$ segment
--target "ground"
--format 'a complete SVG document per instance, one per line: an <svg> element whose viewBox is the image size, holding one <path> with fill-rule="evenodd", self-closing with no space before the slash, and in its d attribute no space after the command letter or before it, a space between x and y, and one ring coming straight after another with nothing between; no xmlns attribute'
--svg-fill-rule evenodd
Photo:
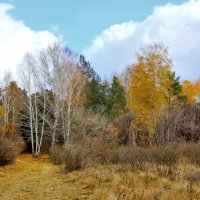
<svg viewBox="0 0 200 200"><path fill-rule="evenodd" d="M139 200L188 200L189 198L188 183L180 178L177 180L171 180L167 178L160 177L150 172L134 172L128 171L122 167L118 166L101 166L89 167L81 171L75 171L71 173L65 174L62 171L62 165L52 165L47 155L34 159L28 154L23 154L18 157L15 163L5 166L0 168L0 199L4 200L66 200L70 199L77 200L85 199L108 200L127 200L132 199ZM199 185L193 185L192 199L200 200L200 189Z"/></svg>

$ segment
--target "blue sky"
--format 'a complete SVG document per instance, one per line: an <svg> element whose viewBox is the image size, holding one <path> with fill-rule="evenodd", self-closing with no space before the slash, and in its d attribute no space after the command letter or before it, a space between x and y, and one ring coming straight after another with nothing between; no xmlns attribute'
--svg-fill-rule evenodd
<svg viewBox="0 0 200 200"><path fill-rule="evenodd" d="M12 12L15 18L21 20L21 19L30 27L35 30L39 30L50 29L51 26L58 26L60 32L64 35L64 39L68 44L74 51L81 52L86 46L90 45L95 36L108 27L114 24L120 24L124 22L132 20L135 21L143 21L146 17L152 13L155 6L164 5L170 2L179 4L185 0L174 0L170 1L166 0L16 0L12 1L8 0L0 1L1 2L13 2L15 8Z"/></svg>
<svg viewBox="0 0 200 200"><path fill-rule="evenodd" d="M90 62L96 71L103 77L105 76L110 77L114 74L119 74L123 72L127 66L135 61L135 53L143 46L153 43L161 43L168 47L174 64L172 69L183 79L197 80L200 76L200 0L101 0L4 0L0 0L0 53L1 57L0 68L0 77L1 79L3 72L10 70L15 76L17 68L26 52L34 53L41 49L58 41L67 45L74 51L78 53L83 53Z"/></svg>

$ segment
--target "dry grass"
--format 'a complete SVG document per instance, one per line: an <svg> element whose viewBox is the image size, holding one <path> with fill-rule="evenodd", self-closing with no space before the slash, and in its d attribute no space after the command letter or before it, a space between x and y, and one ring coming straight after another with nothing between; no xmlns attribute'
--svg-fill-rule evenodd
<svg viewBox="0 0 200 200"><path fill-rule="evenodd" d="M146 172L137 171L133 172L124 167L116 165L99 165L95 167L90 167L80 171L76 171L66 174L61 173L60 168L56 165L51 164L48 156L43 156L40 158L34 159L29 155L20 155L17 160L16 163L0 168L0 200L23 200L27 199L42 200L65 200L72 199L77 200L81 199L112 200L150 200L172 200L170 199L179 200L189 200L188 183L182 178L186 173L195 168L194 166L187 166L181 167L179 179L175 180L171 180L164 177L160 177L153 172L150 171ZM200 188L198 184L193 186L192 199L200 200Z"/></svg>
<svg viewBox="0 0 200 200"><path fill-rule="evenodd" d="M69 184L66 183L67 176L63 175L58 167L50 163L48 156L44 156L40 158L34 159L29 155L20 155L17 160L14 164L3 167L0 171L0 200L23 200L27 199L32 200L32 199L36 200L40 200L69 199L73 199L78 198L81 194L75 185Z"/></svg>

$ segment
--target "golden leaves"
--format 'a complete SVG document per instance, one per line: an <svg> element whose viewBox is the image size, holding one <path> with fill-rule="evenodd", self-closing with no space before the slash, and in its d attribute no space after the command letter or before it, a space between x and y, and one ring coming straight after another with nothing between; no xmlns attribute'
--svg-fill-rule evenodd
<svg viewBox="0 0 200 200"><path fill-rule="evenodd" d="M183 88L182 94L187 96L187 101L190 103L195 103L200 96L200 80L196 81L197 82L192 82L188 80L184 80L182 84Z"/></svg>
<svg viewBox="0 0 200 200"><path fill-rule="evenodd" d="M138 59L136 64L132 66L132 71L130 80L128 85L127 94L127 100L129 109L133 111L135 115L135 119L134 123L132 127L137 130L143 129L151 134L154 130L156 125L157 118L161 115L163 109L163 105L167 104L165 94L169 89L170 85L169 76L171 72L171 64L172 66L171 60L169 57L167 48L166 48L161 45L154 44L147 47L143 49L141 53L137 55L137 59Z"/></svg>
<svg viewBox="0 0 200 200"><path fill-rule="evenodd" d="M6 113L5 114L5 110L3 106L0 106L0 118L4 117Z"/></svg>

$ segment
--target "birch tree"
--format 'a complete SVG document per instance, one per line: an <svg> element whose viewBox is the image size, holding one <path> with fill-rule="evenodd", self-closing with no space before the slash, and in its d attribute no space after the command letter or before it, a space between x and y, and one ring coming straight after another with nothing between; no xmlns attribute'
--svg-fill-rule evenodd
<svg viewBox="0 0 200 200"><path fill-rule="evenodd" d="M169 76L171 73L171 69L172 63L168 53L168 49L162 46L163 45L153 44L143 49L137 56L137 63L132 66L133 67L132 76L130 80L129 87L127 91L128 97L127 95L129 109L133 111L135 115L135 118L133 126L137 131L142 133L146 135L147 139L153 135L157 122L158 117L162 114L163 108L167 103L165 95L170 87L170 81Z"/></svg>
<svg viewBox="0 0 200 200"><path fill-rule="evenodd" d="M30 136L32 148L32 155L35 157L39 156L41 148L44 132L44 120L46 112L45 84L44 86L40 75L38 62L34 57L33 55L29 54L27 54L24 58L23 62L21 66L21 77L23 81L23 87L26 89L28 98L24 94L22 101L24 105L24 110L23 115L24 113L24 118L28 119L28 125L30 132ZM40 91L43 95L43 101L42 101L37 97ZM42 111L38 110L39 106L43 107L42 108ZM39 123L42 119L42 125Z"/></svg>
<svg viewBox="0 0 200 200"><path fill-rule="evenodd" d="M53 101L49 100L50 109L54 116L53 121L48 121L49 126L51 127L52 133L52 145L56 144L56 139L58 135L57 131L62 133L65 143L68 143L70 138L72 124L74 120L74 112L78 112L81 106L84 102L84 97L85 77L79 67L77 58L70 50L62 47L61 45L56 44L53 46L49 47L40 53L41 73L42 71L44 81L47 83L47 87L52 91L53 97Z"/></svg>
<svg viewBox="0 0 200 200"><path fill-rule="evenodd" d="M58 44L46 48L34 55L27 54L24 59L21 72L23 84L28 94L28 100L23 99L26 110L25 114L29 120L30 137L31 139L33 156L38 156L40 153L44 135L49 131L51 138L51 145L54 145L62 140L65 144L69 143L72 136L73 129L77 124L76 120L77 112L81 112L83 108L85 100L84 93L85 95L85 76L79 67L79 62L75 54L74 54L68 49Z"/></svg>

